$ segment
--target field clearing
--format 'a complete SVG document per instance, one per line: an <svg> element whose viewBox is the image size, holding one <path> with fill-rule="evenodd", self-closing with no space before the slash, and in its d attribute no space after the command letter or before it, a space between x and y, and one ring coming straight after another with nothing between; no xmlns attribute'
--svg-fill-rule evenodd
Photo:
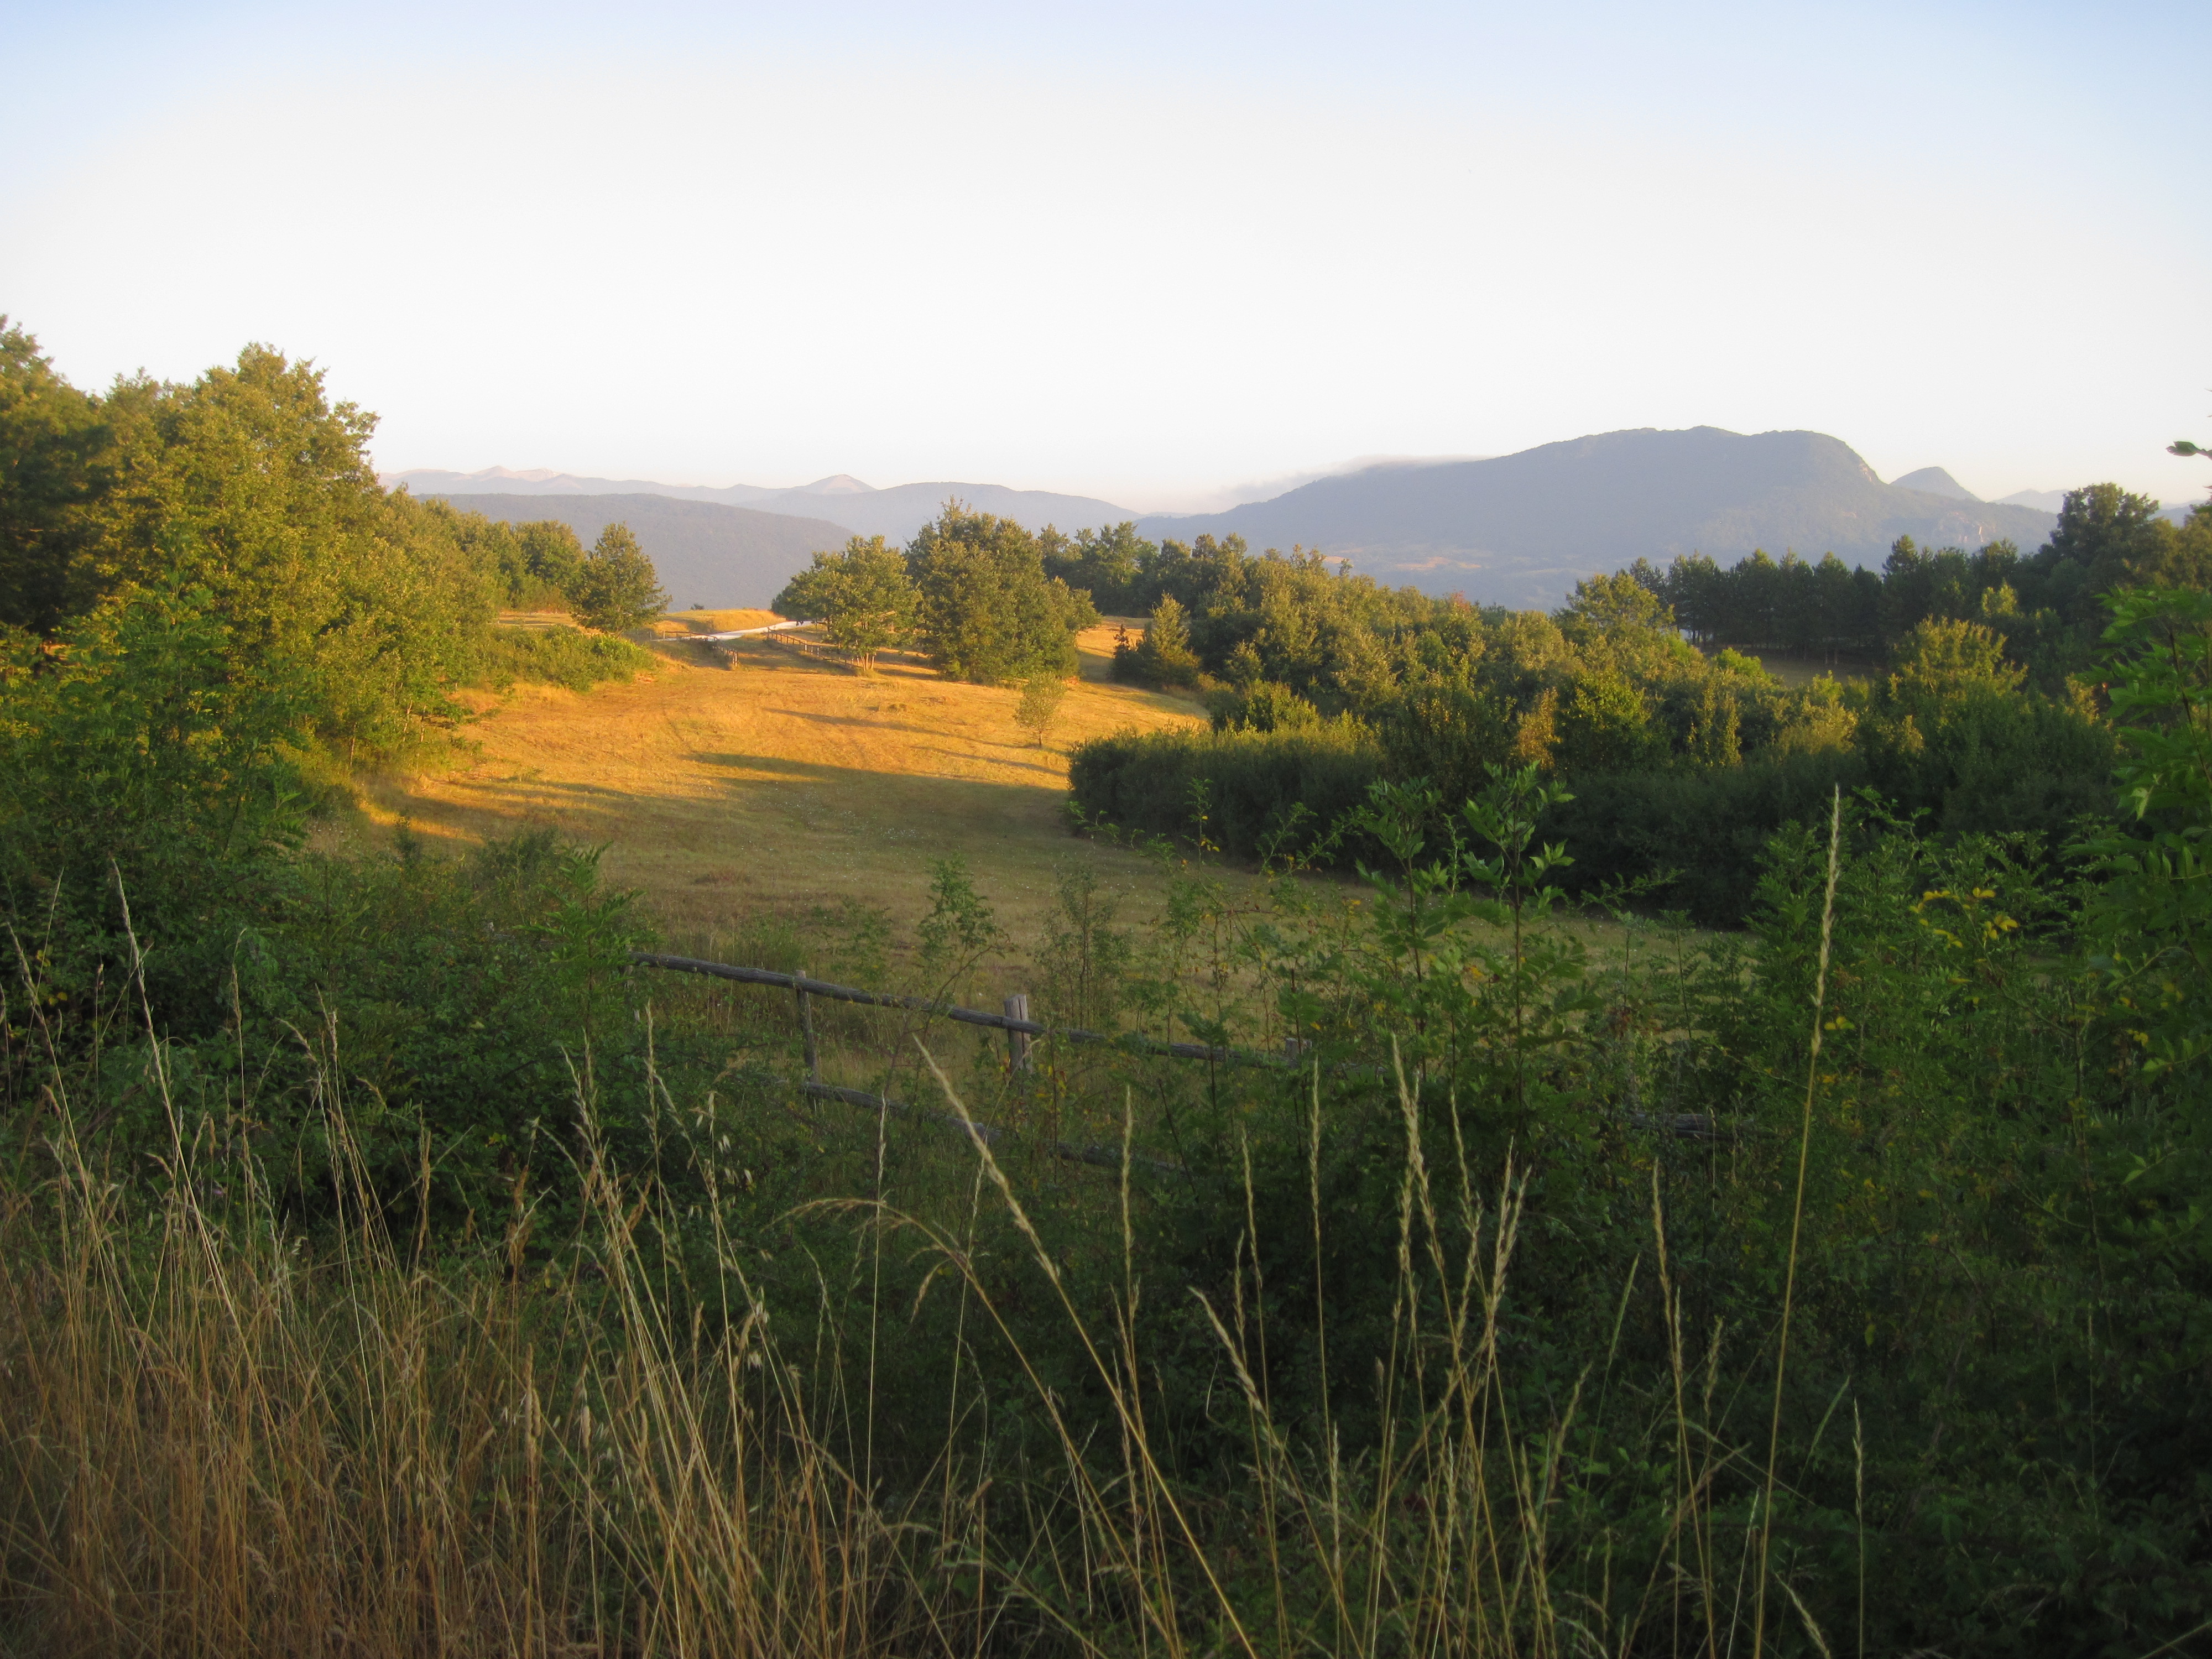
<svg viewBox="0 0 2212 1659"><path fill-rule="evenodd" d="M368 789L366 817L379 838L403 822L428 841L465 847L538 825L606 848L604 867L613 882L641 890L676 946L706 950L763 911L791 916L851 900L884 908L904 928L926 912L932 860L961 854L1018 951L1041 937L1060 866L1088 862L1134 921L1155 908L1165 888L1161 870L1141 856L1067 834L1064 812L1069 746L1115 730L1200 725L1203 718L1193 702L1110 683L1111 623L1081 636L1082 667L1042 749L1013 721L1020 690L948 682L915 659L886 654L873 677L805 659L759 641L738 642L721 666L708 647L681 642L695 617L726 629L775 620L766 613L720 611L665 620L653 673L582 694L538 684L472 698L482 716L465 733L468 750L441 765L379 780Z"/></svg>
<svg viewBox="0 0 2212 1659"><path fill-rule="evenodd" d="M1201 726L1205 718L1193 700L1114 683L1109 677L1117 618L1079 636L1079 669L1042 749L1013 720L1021 691L941 679L919 659L886 653L872 677L751 639L719 647L686 641L692 633L763 626L773 613L734 610L679 614L632 635L659 658L653 672L582 693L538 684L466 696L479 717L443 762L370 781L358 817L325 827L319 839L330 850L386 841L400 828L455 850L538 827L605 849L602 867L611 882L641 892L670 949L726 960L742 957L766 920L801 923L828 959L836 924L809 915L855 904L887 912L902 941L927 909L933 863L959 855L1006 935L1001 952L979 965L974 994L1022 988L1045 937L1063 871L1085 866L1119 902L1121 923L1140 929L1164 907L1170 870L1153 859L1067 831L1067 751L1084 739L1119 731ZM1580 933L1600 961L1622 947L1618 927L1565 915L1546 925ZM566 617L513 613L508 625L549 627ZM1326 875L1315 878L1354 898L1358 883ZM1233 866L1218 872L1234 890L1254 878Z"/></svg>
<svg viewBox="0 0 2212 1659"><path fill-rule="evenodd" d="M715 610L697 610L671 613L656 620L647 630L640 630L638 638L647 633L659 639L679 639L696 634L731 631L769 626L787 620L772 611L757 609L737 608Z"/></svg>
<svg viewBox="0 0 2212 1659"><path fill-rule="evenodd" d="M1831 676L1841 684L1877 678L1880 672L1875 665L1856 659L1844 659L1831 664L1776 652L1746 652L1742 653L1755 658L1765 671L1787 688L1796 690L1811 684L1824 676Z"/></svg>

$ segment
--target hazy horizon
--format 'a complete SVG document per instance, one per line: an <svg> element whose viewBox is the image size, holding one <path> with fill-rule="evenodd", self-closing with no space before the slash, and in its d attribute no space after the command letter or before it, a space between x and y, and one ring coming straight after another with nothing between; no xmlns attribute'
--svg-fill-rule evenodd
<svg viewBox="0 0 2212 1659"><path fill-rule="evenodd" d="M1311 483L1381 466L1429 466L1494 458L1472 455L1368 456L1195 492L1173 502L1116 502L1136 517L1207 514L1278 497ZM783 495L796 495L828 478L854 475L832 473L793 483L768 483L751 477L679 477L648 474L617 480L611 474L550 467L515 467L495 463L470 471L428 465L400 469L380 468L380 477L390 483L424 473L447 474L471 480L509 479L538 483L558 477L653 484L672 489L711 489L750 487ZM2064 484L2023 483L1993 495L1972 491L1978 501L2000 505L2014 496L2062 495L2065 490L2104 479L2081 478ZM872 491L884 492L925 483L987 483L1020 490L1048 487L1013 481L971 476L939 480L900 479L886 483L860 480ZM2164 507L2185 506L2203 498L2202 489L2196 495L2164 498ZM823 514L834 518L835 493L819 495ZM1893 483L1922 469L1910 469L1882 481ZM1101 492L1077 488L1066 492L1099 497ZM2048 501L2039 501L2043 510L2056 510Z"/></svg>
<svg viewBox="0 0 2212 1659"><path fill-rule="evenodd" d="M2212 426L2212 343L2200 321L2212 254L2190 166L2212 128L2188 15L2137 6L1628 7L1123 5L1110 9L946 6L422 6L410 0L342 13L271 3L52 8L13 20L21 83L0 113L12 166L0 179L0 302L81 386L137 370L186 379L258 339L326 366L332 393L378 412L382 470L528 468L665 483L972 478L1169 511L1207 511L1346 469L1345 458L1493 456L1622 428L1811 430L1841 437L1886 479L1938 465L1982 499L2110 478L2169 502L2201 497L2212 470L2162 452Z"/></svg>

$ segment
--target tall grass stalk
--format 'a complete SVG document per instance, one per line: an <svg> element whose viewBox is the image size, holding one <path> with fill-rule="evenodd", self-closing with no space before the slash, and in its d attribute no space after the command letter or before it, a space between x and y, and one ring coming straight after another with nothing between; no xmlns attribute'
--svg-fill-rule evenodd
<svg viewBox="0 0 2212 1659"><path fill-rule="evenodd" d="M1769 1566L1785 1376L1801 1244L1813 1117L1823 1036L1827 974L1831 957L1835 900L1840 870L1840 788L1833 793L1806 1085L1775 1371L1769 1440L1760 1506L1753 1651L1754 1659L1764 1654ZM1825 1644L1807 1614L1807 1630L1826 1654ZM1805 1612L1791 1590L1792 1601Z"/></svg>
<svg viewBox="0 0 2212 1659"><path fill-rule="evenodd" d="M1393 1327L1376 1358L1380 1431L1357 1459L1340 1452L1335 1422L1286 1423L1273 1401L1253 1175L1243 1171L1243 1240L1225 1301L1143 1283L1130 1173L1135 1107L1124 1097L1118 1279L1100 1306L1079 1300L1002 1159L975 1133L964 1220L899 1212L889 1190L839 1205L873 1232L837 1293L873 1297L892 1237L917 1238L958 1289L953 1364L933 1462L887 1478L873 1427L892 1309L855 1310L872 1337L842 1352L832 1321L798 1354L778 1341L707 1160L712 1262L689 1284L672 1281L662 1191L617 1169L596 1126L591 1068L580 1056L572 1108L580 1221L569 1247L528 1242L544 1219L521 1197L497 1235L439 1262L414 1229L392 1238L355 1138L336 1025L307 1035L343 1218L312 1248L289 1229L247 1158L195 1139L175 1109L167 1178L155 1189L100 1168L65 1091L48 1100L42 1182L11 1186L0 1220L0 1653L404 1656L1039 1655L1095 1659L1309 1651L1352 1659L1419 1653L1486 1659L1724 1650L1741 1627L1729 1613L1709 1510L1720 1472L1745 1462L1718 1432L1719 1333L1705 1353L1702 1411L1655 1181L1654 1221L1674 1397L1652 1443L1678 1470L1656 1521L1668 1566L1640 1583L1559 1571L1590 1538L1563 1531L1583 1382L1550 1407L1506 1375L1509 1293L1528 1185L1510 1164L1493 1196L1479 1191L1458 1127L1440 1150L1415 1077L1396 1073L1399 1234ZM1142 1349L1148 1297L1183 1294L1221 1358L1249 1462L1196 1485L1177 1469L1156 1358ZM997 1388L975 1364L985 1341L999 1343L1050 1437L1049 1468L1010 1468L978 1426ZM1009 1308L1007 1273L1033 1273L1096 1384L1090 1406L1048 1381L1036 1313ZM981 1224L991 1204L1010 1222L1027 1262L983 1261ZM1318 1152L1307 1149L1317 1272L1324 1249ZM954 1111L969 1117L951 1080L925 1054ZM169 1086L157 1042L148 1085Z"/></svg>

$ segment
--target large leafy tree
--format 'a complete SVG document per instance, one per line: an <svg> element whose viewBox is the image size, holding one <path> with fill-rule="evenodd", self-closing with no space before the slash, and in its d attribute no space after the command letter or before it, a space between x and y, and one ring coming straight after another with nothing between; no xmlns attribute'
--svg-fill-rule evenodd
<svg viewBox="0 0 2212 1659"><path fill-rule="evenodd" d="M913 630L919 597L902 555L881 536L866 538L854 536L840 552L816 551L809 568L798 574L776 597L772 608L786 617L823 622L832 643L855 654L864 666L872 666L875 653L902 643Z"/></svg>
<svg viewBox="0 0 2212 1659"><path fill-rule="evenodd" d="M559 520L526 522L513 527L526 589L534 582L540 591L550 590L565 596L574 588L585 562L586 551L574 527Z"/></svg>
<svg viewBox="0 0 2212 1659"><path fill-rule="evenodd" d="M2063 605L2070 619L2101 629L2106 613L2100 596L2115 589L2137 584L2137 569L2154 560L2161 544L2158 501L2125 490L2117 484L2103 482L2067 492L2048 545L2063 585Z"/></svg>
<svg viewBox="0 0 2212 1659"><path fill-rule="evenodd" d="M589 626L610 632L639 626L660 614L668 606L668 597L659 586L655 568L632 532L623 523L606 525L591 550L583 557L568 590L578 619Z"/></svg>
<svg viewBox="0 0 2212 1659"><path fill-rule="evenodd" d="M2108 878L2097 906L2112 934L2110 952L2100 957L2151 1071L2188 1068L2201 1072L2212 1050L2212 592L2145 588L2113 595L2108 603L2115 618L2104 635L2114 658L2113 708L2120 720L2122 803L2127 824L2088 842Z"/></svg>
<svg viewBox="0 0 2212 1659"><path fill-rule="evenodd" d="M1016 521L971 510L950 500L936 520L923 527L907 549L907 563L919 595L919 629L934 665L952 677L985 684L1024 681L1040 675L1067 675L1076 671L1073 635L1097 620L1089 599L1045 572L1038 539Z"/></svg>
<svg viewBox="0 0 2212 1659"><path fill-rule="evenodd" d="M88 509L99 495L109 441L108 425L99 401L70 386L39 351L36 340L0 314L0 622L47 633L89 602L92 584L83 560L94 532Z"/></svg>
<svg viewBox="0 0 2212 1659"><path fill-rule="evenodd" d="M422 724L453 714L445 690L464 672L497 600L495 575L476 566L452 532L450 520L404 494L388 495L378 484L365 447L375 418L350 404L329 401L321 369L257 344L189 385L120 381L103 404L114 434L112 482L88 513L95 533L83 561L89 584L102 595L178 582L204 589L228 628L234 662L295 696L307 726L349 755L391 750Z"/></svg>
<svg viewBox="0 0 2212 1659"><path fill-rule="evenodd" d="M584 561L585 550L571 526L556 520L514 524L459 509L447 501L433 501L427 505L445 523L473 565L493 575L505 604L523 608L562 608L570 604L568 594Z"/></svg>

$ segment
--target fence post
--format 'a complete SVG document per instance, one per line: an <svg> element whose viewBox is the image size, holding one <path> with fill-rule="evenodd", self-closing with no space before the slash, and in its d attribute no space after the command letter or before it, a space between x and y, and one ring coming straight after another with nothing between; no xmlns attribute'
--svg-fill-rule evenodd
<svg viewBox="0 0 2212 1659"><path fill-rule="evenodd" d="M819 1082L818 1049L810 999L802 986L795 983L793 988L802 1032L805 1061L808 1081ZM794 977L802 982L809 976L803 967Z"/></svg>
<svg viewBox="0 0 2212 1659"><path fill-rule="evenodd" d="M1010 1030L1007 1033L1011 1067L1015 1073L1028 1072L1033 1069L1030 1034ZM1025 1021L1030 1018L1028 994L1014 994L1004 1000L1004 1012L1008 1018Z"/></svg>
<svg viewBox="0 0 2212 1659"><path fill-rule="evenodd" d="M1311 1046L1310 1041L1294 1036L1285 1038L1284 1059L1294 1067L1300 1063L1304 1054Z"/></svg>

